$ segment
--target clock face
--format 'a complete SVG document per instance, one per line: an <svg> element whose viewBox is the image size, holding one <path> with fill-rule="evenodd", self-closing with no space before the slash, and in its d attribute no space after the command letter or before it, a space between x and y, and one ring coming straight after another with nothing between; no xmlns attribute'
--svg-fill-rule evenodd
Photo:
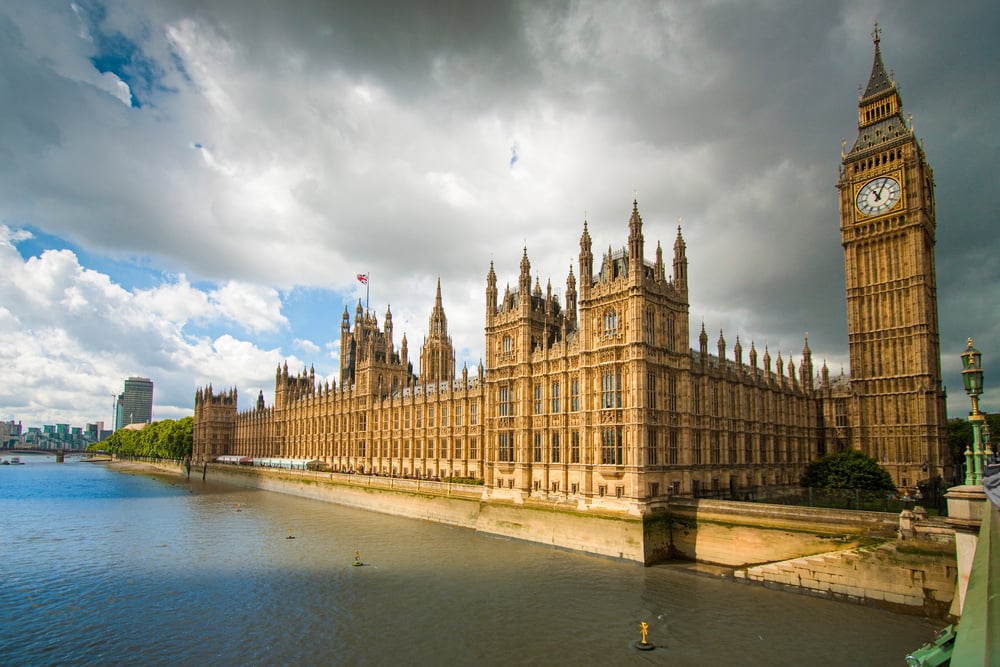
<svg viewBox="0 0 1000 667"><path fill-rule="evenodd" d="M872 180L865 184L858 193L856 203L858 210L866 216L878 215L891 209L899 202L901 194L901 187L898 181L890 177L881 177Z"/></svg>

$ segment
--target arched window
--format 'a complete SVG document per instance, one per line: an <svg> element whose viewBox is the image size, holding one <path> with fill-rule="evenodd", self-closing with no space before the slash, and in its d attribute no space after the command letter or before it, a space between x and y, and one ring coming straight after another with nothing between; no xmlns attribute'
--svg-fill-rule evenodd
<svg viewBox="0 0 1000 667"><path fill-rule="evenodd" d="M504 336L502 343L502 350L503 354L507 355L512 353L513 347L513 341L511 336Z"/></svg>
<svg viewBox="0 0 1000 667"><path fill-rule="evenodd" d="M604 332L605 336L613 336L617 335L617 313L615 309L609 308L604 315Z"/></svg>

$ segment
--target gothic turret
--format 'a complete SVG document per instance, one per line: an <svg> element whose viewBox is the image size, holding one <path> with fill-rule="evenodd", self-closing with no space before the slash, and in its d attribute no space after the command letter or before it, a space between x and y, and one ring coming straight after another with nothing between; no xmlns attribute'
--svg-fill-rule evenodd
<svg viewBox="0 0 1000 667"><path fill-rule="evenodd" d="M487 277L486 302L486 323L488 327L492 323L497 311L497 301L498 295L497 284L497 280L493 262L491 259L489 271Z"/></svg>
<svg viewBox="0 0 1000 667"><path fill-rule="evenodd" d="M525 245L520 265L520 271L518 284L518 288L521 307L530 310L531 283L530 264L527 253L527 249Z"/></svg>
<svg viewBox="0 0 1000 667"><path fill-rule="evenodd" d="M673 274L673 278L674 286L681 295L686 296L688 287L687 282L687 276L688 262L686 256L686 246L681 232L681 228L679 225L674 245Z"/></svg>
<svg viewBox="0 0 1000 667"><path fill-rule="evenodd" d="M657 241L656 255L655 260L655 278L658 282L664 280L665 276L665 269L663 261L663 256L662 247L659 241Z"/></svg>
<svg viewBox="0 0 1000 667"><path fill-rule="evenodd" d="M590 291L593 284L593 264L592 241L589 233L587 221L585 219L584 224L583 232L581 236L579 261L580 271L580 280L581 298L585 300L589 297Z"/></svg>
<svg viewBox="0 0 1000 667"><path fill-rule="evenodd" d="M576 282L572 266L570 266L566 284L566 317L571 327L575 329L577 305L577 297Z"/></svg>
<svg viewBox="0 0 1000 667"><path fill-rule="evenodd" d="M628 250L629 254L630 274L633 283L641 282L643 277L644 257L644 240L642 232L642 221L637 208L637 199L633 200L633 209L630 217L629 224Z"/></svg>
<svg viewBox="0 0 1000 667"><path fill-rule="evenodd" d="M808 332L805 337L804 347L802 353L802 362L800 368L800 383L804 390L811 392L813 389L813 367L811 357L811 350L808 343Z"/></svg>
<svg viewBox="0 0 1000 667"><path fill-rule="evenodd" d="M441 382L454 380L455 374L455 358L453 344L447 330L447 322L442 303L440 277L437 283L435 302L429 319L428 334L421 351L421 381L425 384L433 384Z"/></svg>

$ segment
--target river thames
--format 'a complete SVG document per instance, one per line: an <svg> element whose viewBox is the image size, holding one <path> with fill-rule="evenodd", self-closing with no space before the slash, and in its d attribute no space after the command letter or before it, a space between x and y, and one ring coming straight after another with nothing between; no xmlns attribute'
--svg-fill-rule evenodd
<svg viewBox="0 0 1000 667"><path fill-rule="evenodd" d="M378 514L285 495L166 475L130 474L105 465L70 460L57 465L52 457L23 456L26 466L0 466L0 660L3 665L591 665L873 665L903 665L903 656L931 638L941 622L723 581L668 564L652 568L476 534L470 530ZM636 651L640 621L648 622L653 651ZM357 550L365 566L351 566Z"/></svg>

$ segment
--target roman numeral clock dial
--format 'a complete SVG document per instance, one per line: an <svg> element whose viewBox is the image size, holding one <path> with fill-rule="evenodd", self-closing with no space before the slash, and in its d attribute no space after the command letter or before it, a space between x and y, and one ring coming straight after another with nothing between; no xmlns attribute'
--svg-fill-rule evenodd
<svg viewBox="0 0 1000 667"><path fill-rule="evenodd" d="M856 200L857 209L866 216L875 216L890 210L899 202L901 194L901 187L898 181L891 177L879 177L868 182L859 190Z"/></svg>

